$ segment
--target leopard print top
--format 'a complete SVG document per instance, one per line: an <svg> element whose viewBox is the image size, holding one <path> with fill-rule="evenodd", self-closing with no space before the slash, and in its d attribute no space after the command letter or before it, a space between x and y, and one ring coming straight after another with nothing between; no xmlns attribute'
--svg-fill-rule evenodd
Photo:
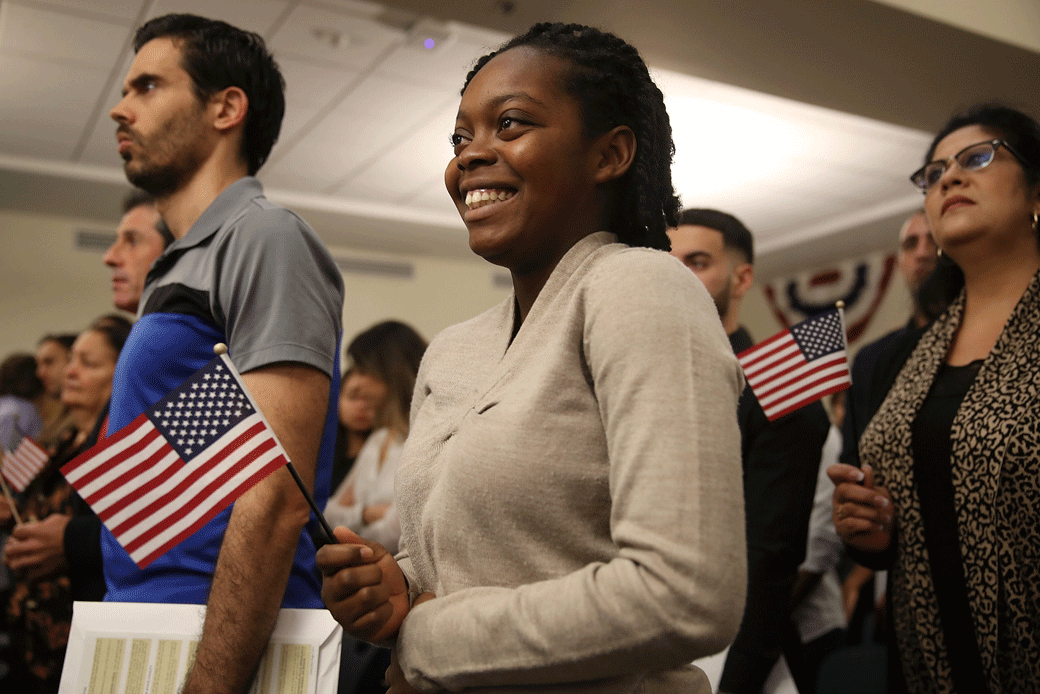
<svg viewBox="0 0 1040 694"><path fill-rule="evenodd" d="M1040 338L1040 272L1026 290L961 405L952 426L952 469L959 539L976 636L990 691L995 694L1040 692ZM874 466L878 483L889 488L897 514L891 600L897 640L909 692L926 694L951 692L953 685L926 548L911 455L911 425L947 353L963 313L964 293L923 335L860 441L861 460Z"/></svg>

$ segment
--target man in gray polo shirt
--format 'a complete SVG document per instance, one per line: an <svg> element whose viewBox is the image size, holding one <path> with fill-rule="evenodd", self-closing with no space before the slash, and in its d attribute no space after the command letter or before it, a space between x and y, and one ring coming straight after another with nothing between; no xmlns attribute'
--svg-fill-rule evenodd
<svg viewBox="0 0 1040 694"><path fill-rule="evenodd" d="M266 200L255 175L276 140L284 110L284 82L261 37L223 23L189 15L169 15L151 20L138 30L134 43L136 57L124 82L124 97L111 113L128 180L157 197L157 206L175 239L149 272L140 304L140 317L123 352L114 380L109 432L122 428L213 357L213 345L221 341L303 479L313 488L319 505L327 500L339 384L338 352L343 296L342 277L315 233L296 215ZM280 606L321 608L320 586L314 574L314 547L305 526L311 520L308 505L284 468L255 486L232 506L142 571L106 530L102 538L109 601L203 603L209 605L201 642L184 692L245 692L271 631Z"/></svg>

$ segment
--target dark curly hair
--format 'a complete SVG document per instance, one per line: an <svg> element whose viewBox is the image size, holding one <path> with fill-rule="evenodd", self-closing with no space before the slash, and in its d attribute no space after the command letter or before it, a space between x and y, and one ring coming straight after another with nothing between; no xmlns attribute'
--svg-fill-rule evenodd
<svg viewBox="0 0 1040 694"><path fill-rule="evenodd" d="M637 143L635 161L619 181L620 196L615 205L611 230L624 244L670 250L666 229L676 226L680 204L671 181L671 166L674 153L670 122L661 92L650 76L647 66L635 48L614 34L579 24L539 23L478 60L467 76L461 92L465 91L474 76L495 56L513 48L527 46L568 62L571 67L562 77L563 90L579 103L586 133L590 137L596 137L620 125L629 126L635 135Z"/></svg>
<svg viewBox="0 0 1040 694"><path fill-rule="evenodd" d="M1023 169L1028 186L1034 186L1040 183L1040 124L1034 118L1019 110L999 102L985 102L971 107L952 116L944 125L933 139L924 159L925 164L932 160L936 147L946 136L959 129L970 126L978 126L998 136L1010 145Z"/></svg>
<svg viewBox="0 0 1040 694"><path fill-rule="evenodd" d="M249 99L241 145L241 155L246 162L249 174L254 175L266 160L279 134L285 110L285 82L278 67L261 36L235 27L224 22L187 14L168 14L148 21L138 29L134 38L135 53L151 40L158 38L171 38L182 51L182 68L190 75L197 99L204 101L217 92L232 86L240 87Z"/></svg>
<svg viewBox="0 0 1040 694"><path fill-rule="evenodd" d="M15 396L27 400L32 400L44 393L44 384L36 375L37 364L33 355L26 353L14 353L5 358L0 364L0 396Z"/></svg>

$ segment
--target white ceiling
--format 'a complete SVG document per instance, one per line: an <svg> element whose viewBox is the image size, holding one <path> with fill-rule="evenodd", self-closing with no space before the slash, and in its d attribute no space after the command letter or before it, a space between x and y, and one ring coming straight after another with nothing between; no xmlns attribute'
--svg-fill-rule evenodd
<svg viewBox="0 0 1040 694"><path fill-rule="evenodd" d="M132 59L131 36L141 21L172 11L192 12L225 20L263 35L276 55L287 81L288 109L281 136L261 174L270 197L300 211L331 245L390 252L466 257L465 231L443 188L442 174L451 152L448 143L462 81L473 60L506 38L504 34L456 22L438 22L373 3L327 0L0 0L0 189L0 206L33 207L25 199L34 190L58 212L114 220L123 176L108 111L118 100L122 79ZM667 97L677 149L674 178L685 205L723 208L740 216L755 233L766 276L865 249L842 234L874 223L896 235L892 222L921 203L905 177L916 166L929 140L928 133L663 70L654 71ZM432 51L421 46L427 36L443 37ZM57 198L78 201L76 211L55 202ZM793 258L783 251L802 248Z"/></svg>

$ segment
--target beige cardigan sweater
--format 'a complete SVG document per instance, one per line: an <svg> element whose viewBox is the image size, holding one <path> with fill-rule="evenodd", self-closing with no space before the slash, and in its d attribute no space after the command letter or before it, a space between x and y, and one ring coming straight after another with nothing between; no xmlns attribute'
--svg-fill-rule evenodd
<svg viewBox="0 0 1040 694"><path fill-rule="evenodd" d="M469 321L446 330L431 343L421 367L412 410L412 427L399 468L396 491L402 527L402 565L413 593L432 590L438 598L413 609L400 630L396 648L408 681L425 690L517 692L711 692L705 674L685 663L725 648L737 631L744 602L746 567L737 403L743 380L707 291L686 268L665 253L616 244L612 235L602 231L582 240L560 261L511 344L514 298Z"/></svg>

